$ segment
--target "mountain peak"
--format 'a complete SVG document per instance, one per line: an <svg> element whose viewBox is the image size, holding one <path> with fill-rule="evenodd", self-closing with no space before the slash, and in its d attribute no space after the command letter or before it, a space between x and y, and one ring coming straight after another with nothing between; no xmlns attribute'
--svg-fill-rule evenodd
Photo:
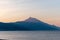
<svg viewBox="0 0 60 40"><path fill-rule="evenodd" d="M29 17L29 18L24 21L27 22L39 22L41 21L37 19L32 17Z"/></svg>

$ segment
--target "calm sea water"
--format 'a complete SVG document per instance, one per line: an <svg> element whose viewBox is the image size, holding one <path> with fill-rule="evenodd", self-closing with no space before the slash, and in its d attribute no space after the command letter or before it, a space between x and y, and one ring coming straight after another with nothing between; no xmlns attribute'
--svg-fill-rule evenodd
<svg viewBox="0 0 60 40"><path fill-rule="evenodd" d="M0 39L1 39L14 40L60 40L60 31L0 31Z"/></svg>

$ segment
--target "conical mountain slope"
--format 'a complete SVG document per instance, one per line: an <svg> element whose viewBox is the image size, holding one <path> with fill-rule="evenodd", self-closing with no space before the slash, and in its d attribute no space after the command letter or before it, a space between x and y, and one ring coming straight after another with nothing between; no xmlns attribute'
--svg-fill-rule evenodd
<svg viewBox="0 0 60 40"><path fill-rule="evenodd" d="M20 31L22 30L25 31L27 30L28 31L31 31L35 30L33 31L37 30L41 30L46 31L44 30L49 31L56 30L60 30L60 28L52 25L50 25L37 19L32 17L29 18L24 21L20 21L11 23L4 23L0 22L0 31L17 31L15 30Z"/></svg>
<svg viewBox="0 0 60 40"><path fill-rule="evenodd" d="M37 19L32 17L29 17L29 18L24 21L27 22L39 22L41 21Z"/></svg>
<svg viewBox="0 0 60 40"><path fill-rule="evenodd" d="M48 24L37 19L35 18L31 17L22 22L16 22L19 24L23 27L28 29L31 30L59 30L59 28L55 26L51 25Z"/></svg>

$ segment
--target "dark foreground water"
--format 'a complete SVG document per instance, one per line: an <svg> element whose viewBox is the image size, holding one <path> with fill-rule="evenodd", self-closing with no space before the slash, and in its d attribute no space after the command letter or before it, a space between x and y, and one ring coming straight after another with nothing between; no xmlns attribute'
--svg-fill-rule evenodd
<svg viewBox="0 0 60 40"><path fill-rule="evenodd" d="M60 40L60 31L0 31L0 39L1 39L14 40Z"/></svg>

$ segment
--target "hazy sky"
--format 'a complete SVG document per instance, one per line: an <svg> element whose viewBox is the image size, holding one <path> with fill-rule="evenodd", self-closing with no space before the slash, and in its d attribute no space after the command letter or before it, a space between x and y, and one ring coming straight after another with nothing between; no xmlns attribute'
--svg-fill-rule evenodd
<svg viewBox="0 0 60 40"><path fill-rule="evenodd" d="M27 18L31 16L32 17L34 17L45 22L53 24L60 25L60 0L0 0L0 21L3 22L13 21L22 20Z"/></svg>

